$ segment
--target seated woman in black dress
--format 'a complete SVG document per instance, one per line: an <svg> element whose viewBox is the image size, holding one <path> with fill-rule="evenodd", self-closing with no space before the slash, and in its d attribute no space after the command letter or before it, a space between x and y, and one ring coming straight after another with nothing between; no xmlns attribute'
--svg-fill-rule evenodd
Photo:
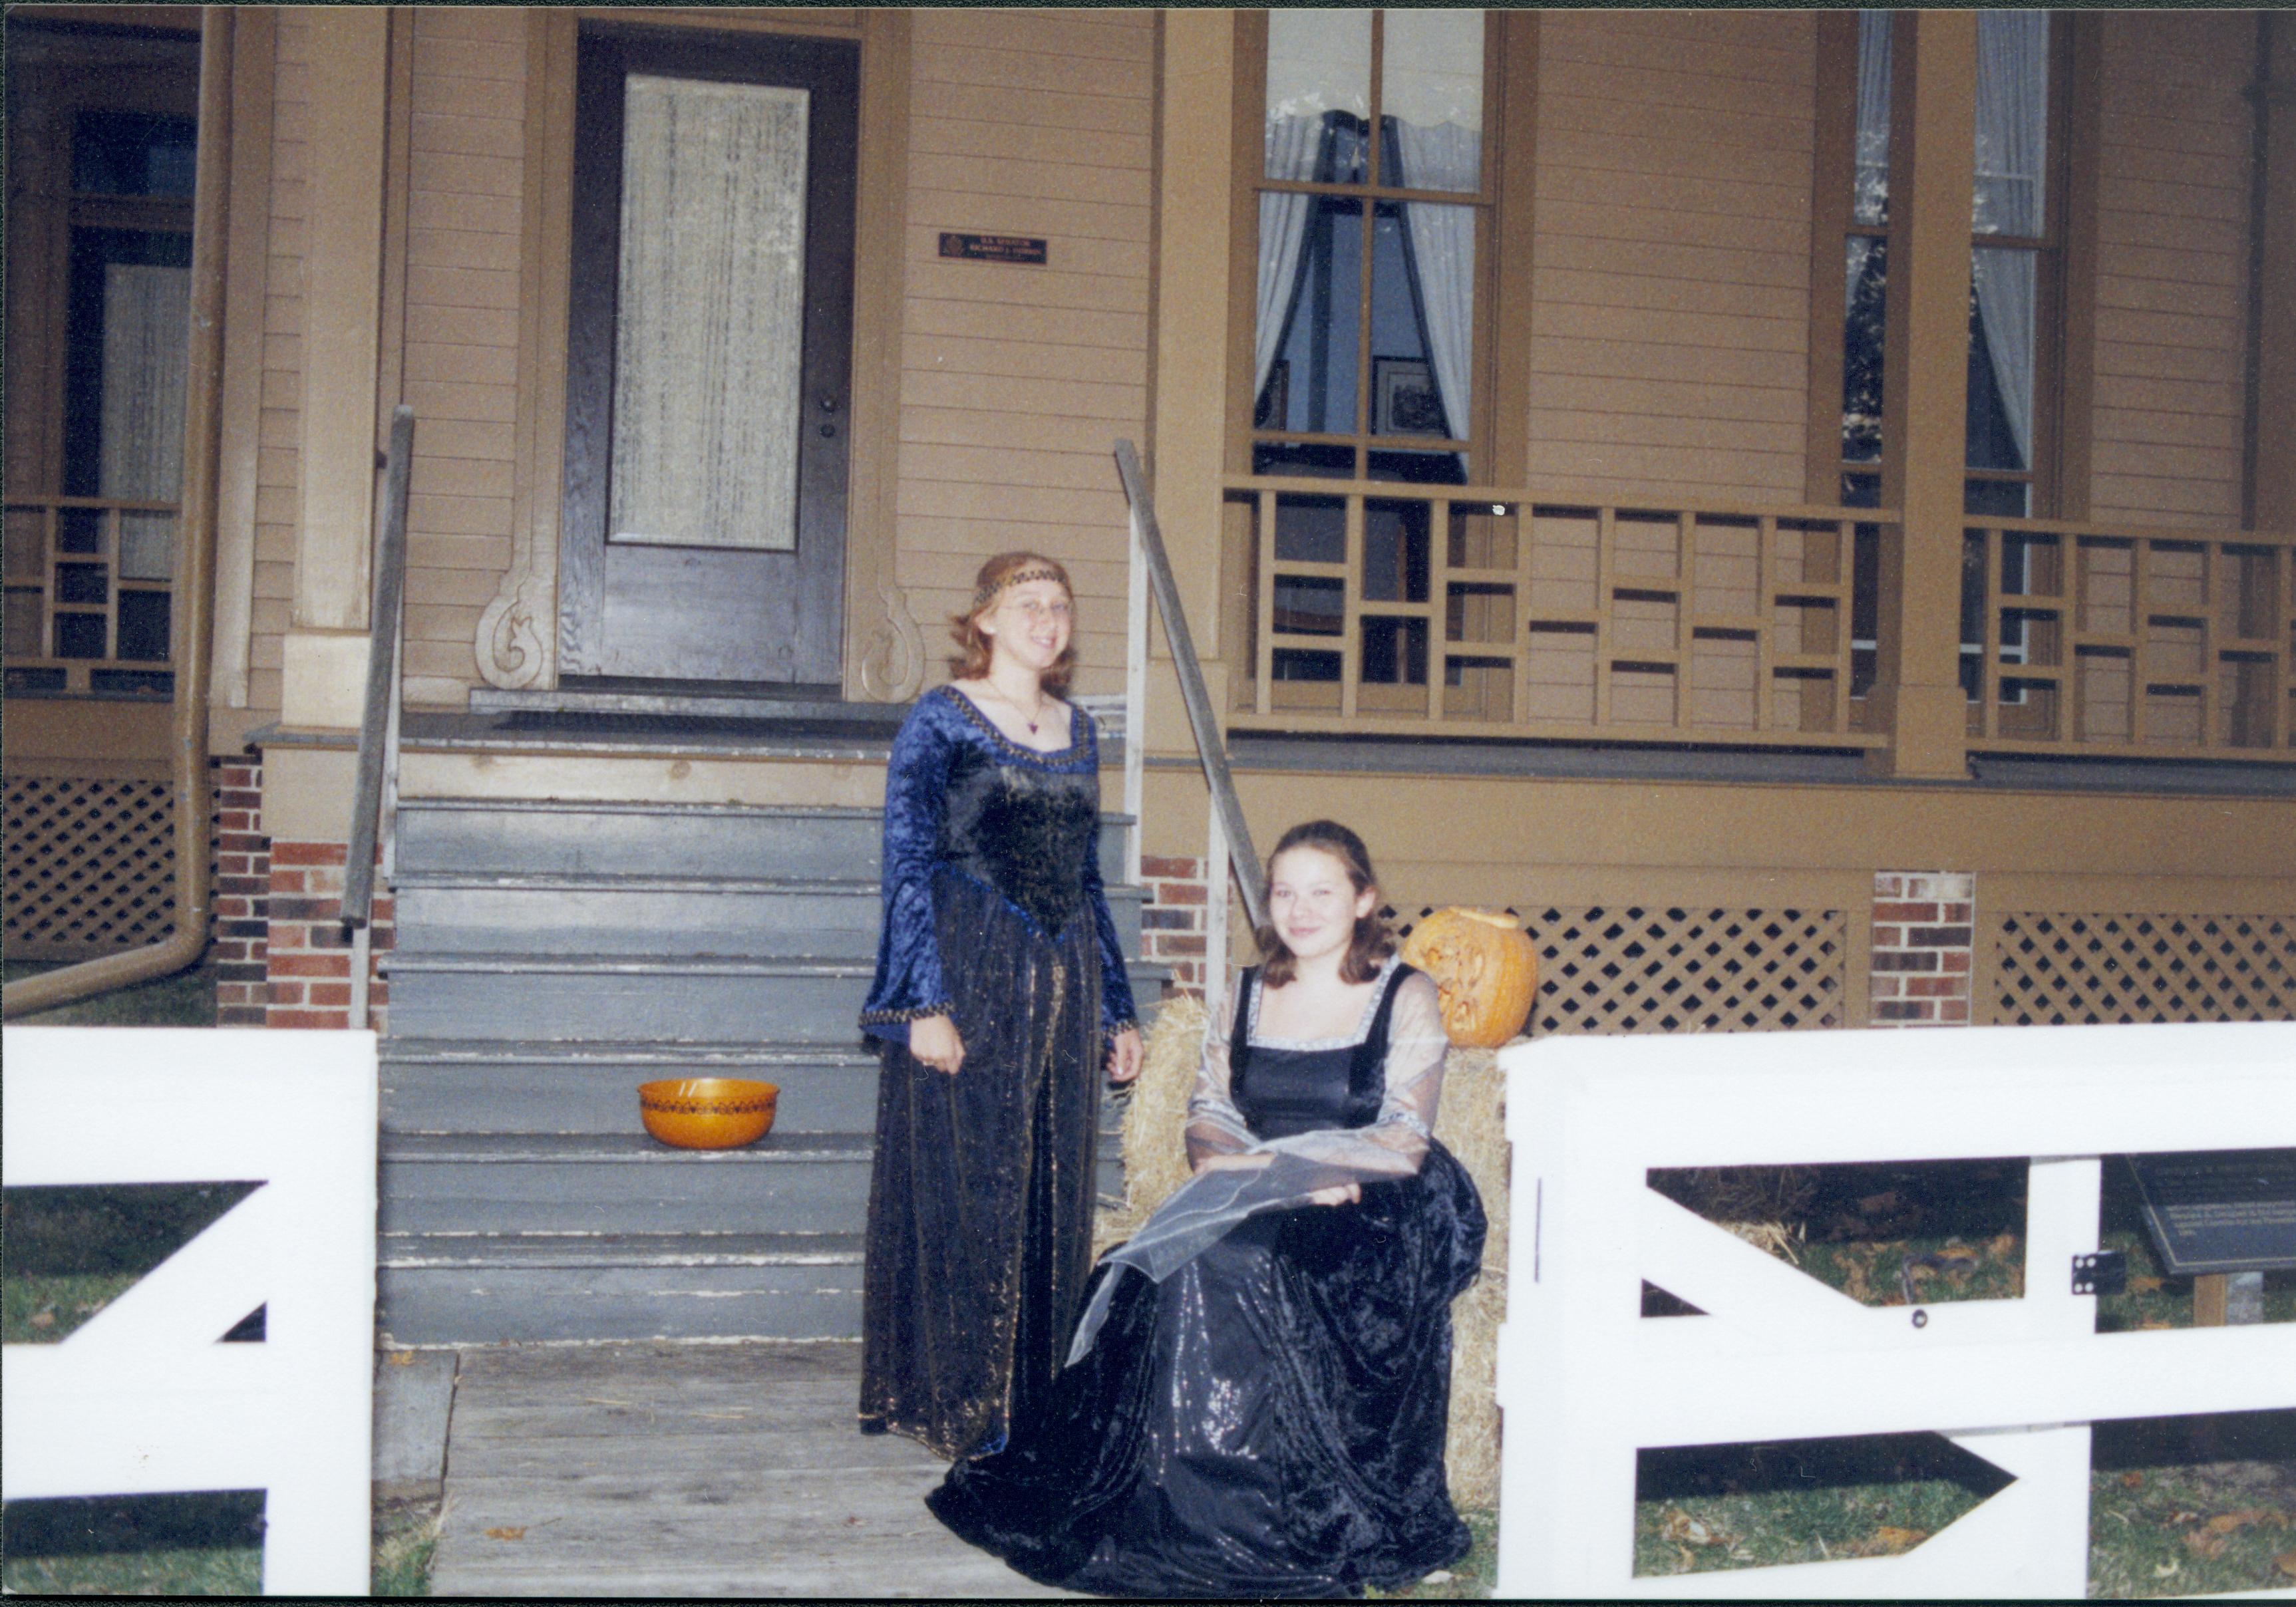
<svg viewBox="0 0 2296 1607"><path fill-rule="evenodd" d="M957 1464L928 1503L949 1528L1042 1582L1120 1595L1326 1596L1406 1583L1464 1555L1470 1537L1450 1505L1443 1472L1453 1300L1475 1276L1486 1224L1472 1180L1431 1134L1447 1043L1432 981L1395 959L1365 846L1347 828L1319 820L1287 832L1270 861L1263 966L1242 974L1234 1021L1210 1026L1186 1134L1194 1175L1129 1242L1104 1258L1066 1368L1042 1412L1016 1425L1004 1450Z"/></svg>

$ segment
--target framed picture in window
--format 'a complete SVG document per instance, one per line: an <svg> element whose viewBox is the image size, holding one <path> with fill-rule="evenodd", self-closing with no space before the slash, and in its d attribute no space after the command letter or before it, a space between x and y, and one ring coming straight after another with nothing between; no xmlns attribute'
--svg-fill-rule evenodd
<svg viewBox="0 0 2296 1607"><path fill-rule="evenodd" d="M1378 434L1443 437L1447 434L1446 420L1429 364L1418 358L1374 357L1374 431Z"/></svg>

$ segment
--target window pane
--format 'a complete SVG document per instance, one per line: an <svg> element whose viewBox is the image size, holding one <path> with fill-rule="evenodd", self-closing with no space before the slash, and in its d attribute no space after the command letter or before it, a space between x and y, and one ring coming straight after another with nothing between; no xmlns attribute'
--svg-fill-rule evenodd
<svg viewBox="0 0 2296 1607"><path fill-rule="evenodd" d="M75 119L71 160L73 189L79 193L190 200L194 191L195 120L123 111L82 111Z"/></svg>
<svg viewBox="0 0 2296 1607"><path fill-rule="evenodd" d="M1321 177L1341 183L1362 182L1365 176L1360 137L1334 145L1335 133L1350 126L1359 132L1370 117L1371 12L1366 10L1284 9L1269 12L1266 113L1266 176L1286 181Z"/></svg>
<svg viewBox="0 0 2296 1607"><path fill-rule="evenodd" d="M1972 204L1972 229L1979 233L2039 236L2045 229L2045 175L2046 151L2049 12L2035 11L1980 12L1978 20L1975 122L1975 182Z"/></svg>
<svg viewBox="0 0 2296 1607"><path fill-rule="evenodd" d="M1474 208L1419 202L1384 202L1375 210L1372 268L1373 432L1464 439L1470 422L1474 289Z"/></svg>
<svg viewBox="0 0 2296 1607"><path fill-rule="evenodd" d="M1981 249L1973 251L1967 413L1967 463L1969 467L2022 471L2030 467L2034 382L2035 315L2038 273L2037 255L2030 250Z"/></svg>
<svg viewBox="0 0 2296 1607"><path fill-rule="evenodd" d="M1382 182L1398 186L1471 192L1480 189L1480 152L1482 132L1484 15L1480 10L1431 8L1387 11L1383 42L1382 120L1396 137L1382 159L1396 159L1392 169L1382 173Z"/></svg>
<svg viewBox="0 0 2296 1607"><path fill-rule="evenodd" d="M1362 203L1349 197L1262 195L1258 349L1259 381L1255 418L1260 428L1292 431L1343 433L1354 430L1357 339L1362 304Z"/></svg>
<svg viewBox="0 0 2296 1607"><path fill-rule="evenodd" d="M1859 14L1857 104L1853 200L1854 222L1869 225L1886 224L1890 110L1890 30L1893 12L1868 10Z"/></svg>
<svg viewBox="0 0 2296 1607"><path fill-rule="evenodd" d="M626 81L618 314L608 536L610 540L788 551L794 547L804 293L808 90L631 73Z"/></svg>
<svg viewBox="0 0 2296 1607"><path fill-rule="evenodd" d="M1886 303L1886 240L1855 234L1846 240L1846 301L1843 354L1842 454L1847 462L1876 462L1881 455L1883 363Z"/></svg>

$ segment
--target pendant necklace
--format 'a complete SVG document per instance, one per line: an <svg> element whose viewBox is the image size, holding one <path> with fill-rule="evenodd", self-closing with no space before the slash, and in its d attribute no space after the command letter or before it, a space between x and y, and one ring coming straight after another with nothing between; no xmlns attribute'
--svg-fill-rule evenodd
<svg viewBox="0 0 2296 1607"><path fill-rule="evenodd" d="M1026 725L1031 736L1037 735L1043 714L1043 699L1040 692L1037 708L1037 718L1031 719L1014 699L995 685L993 681L990 685L999 697L1008 704Z"/></svg>

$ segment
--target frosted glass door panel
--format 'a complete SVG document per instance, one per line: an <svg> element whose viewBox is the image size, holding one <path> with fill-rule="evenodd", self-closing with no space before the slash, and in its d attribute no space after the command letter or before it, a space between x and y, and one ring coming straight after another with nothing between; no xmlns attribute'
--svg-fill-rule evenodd
<svg viewBox="0 0 2296 1607"><path fill-rule="evenodd" d="M167 266L113 263L105 267L98 495L124 500L175 501L180 491L187 354L189 269ZM167 579L172 572L174 515L149 512L123 514L120 526L119 574L125 579Z"/></svg>
<svg viewBox="0 0 2296 1607"><path fill-rule="evenodd" d="M786 552L796 545L799 431L801 422L808 90L631 73L626 79L609 539L617 542Z"/></svg>

